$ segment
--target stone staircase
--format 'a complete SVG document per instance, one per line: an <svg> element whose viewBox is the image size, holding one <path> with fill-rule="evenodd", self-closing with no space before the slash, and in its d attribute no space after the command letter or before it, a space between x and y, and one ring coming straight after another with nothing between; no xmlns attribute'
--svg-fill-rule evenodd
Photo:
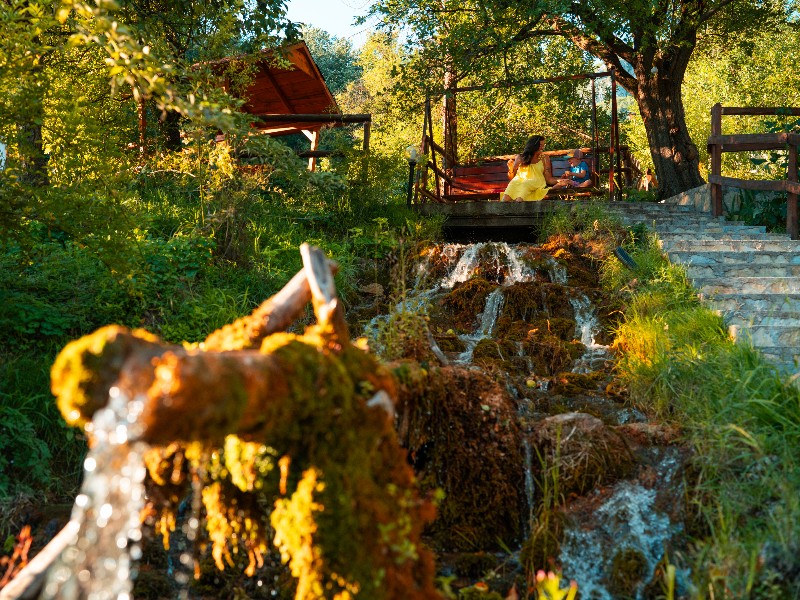
<svg viewBox="0 0 800 600"><path fill-rule="evenodd" d="M742 225L711 216L709 187L703 186L659 203L614 203L611 208L628 224L644 223L658 234L662 247L672 262L686 265L688 274L704 301L723 316L732 337L738 340L751 340L754 346L788 374L798 374L800 357L800 241L790 240L787 235L766 233L764 227Z"/></svg>

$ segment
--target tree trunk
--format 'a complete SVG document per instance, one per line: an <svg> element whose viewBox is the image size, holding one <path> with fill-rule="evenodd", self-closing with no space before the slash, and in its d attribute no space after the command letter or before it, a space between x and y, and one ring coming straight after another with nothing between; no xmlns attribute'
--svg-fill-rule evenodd
<svg viewBox="0 0 800 600"><path fill-rule="evenodd" d="M21 164L21 181L35 187L41 187L49 185L49 178L47 170L48 157L44 152L43 144L42 125L44 118L43 96L44 92L43 86L36 84L41 83L42 73L42 65L36 65L31 70L28 82L33 82L29 87L30 99L28 103L28 110L25 114L23 122L19 122L17 129L17 138Z"/></svg>
<svg viewBox="0 0 800 600"><path fill-rule="evenodd" d="M671 69L660 69L655 73L650 73L650 66L636 65L637 87L632 92L637 101L644 124L658 181L659 194L661 198L666 198L701 185L705 183L700 174L699 167L699 154L696 146L691 139L686 125L681 90L685 69L683 57L676 57ZM688 64L689 51L684 62Z"/></svg>
<svg viewBox="0 0 800 600"><path fill-rule="evenodd" d="M181 120L182 116L179 112L170 110L166 114L162 123L162 130L164 138L164 144L165 148L172 151L176 151L180 150L182 146L181 139Z"/></svg>
<svg viewBox="0 0 800 600"><path fill-rule="evenodd" d="M22 181L34 187L43 187L49 185L49 177L47 171L48 158L43 149L42 126L39 119L34 120L18 126L18 137L21 160Z"/></svg>

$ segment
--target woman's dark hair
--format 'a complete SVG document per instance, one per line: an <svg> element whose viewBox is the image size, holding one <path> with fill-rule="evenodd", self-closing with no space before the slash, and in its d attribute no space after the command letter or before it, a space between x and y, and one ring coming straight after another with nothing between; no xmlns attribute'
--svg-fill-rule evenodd
<svg viewBox="0 0 800 600"><path fill-rule="evenodd" d="M527 142L521 154L522 160L521 162L523 166L529 165L535 153L540 149L542 141L545 139L544 136L532 136Z"/></svg>

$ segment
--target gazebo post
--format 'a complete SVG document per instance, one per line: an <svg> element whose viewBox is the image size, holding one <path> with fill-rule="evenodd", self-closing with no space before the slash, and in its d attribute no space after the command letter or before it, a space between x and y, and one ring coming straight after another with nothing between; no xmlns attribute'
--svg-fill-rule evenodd
<svg viewBox="0 0 800 600"><path fill-rule="evenodd" d="M611 111L612 115L611 132L609 143L609 201L614 201L617 195L615 187L615 171L618 161L618 131L615 70L613 67L609 69L611 84Z"/></svg>
<svg viewBox="0 0 800 600"><path fill-rule="evenodd" d="M313 130L303 130L304 135L310 140L310 151L313 153L318 150L319 145L320 131L318 128ZM317 157L312 154L308 160L308 171L315 171Z"/></svg>
<svg viewBox="0 0 800 600"><path fill-rule="evenodd" d="M599 159L597 151L599 145L598 140L597 113L596 88L595 81L595 77L591 77L592 103L592 154L595 165L595 170L599 170Z"/></svg>

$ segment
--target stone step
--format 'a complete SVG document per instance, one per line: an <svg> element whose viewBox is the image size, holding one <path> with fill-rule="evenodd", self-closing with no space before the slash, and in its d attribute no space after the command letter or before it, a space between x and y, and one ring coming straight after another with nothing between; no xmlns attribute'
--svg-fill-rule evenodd
<svg viewBox="0 0 800 600"><path fill-rule="evenodd" d="M781 239L754 228L721 227L717 226L699 227L678 225L674 227L662 227L660 225L654 228L660 239L665 239L693 237L705 239Z"/></svg>
<svg viewBox="0 0 800 600"><path fill-rule="evenodd" d="M736 326L743 329L760 326L782 328L796 328L800 329L800 311L765 311L763 312L751 312L746 314L736 313L729 313L724 316L725 323L730 326Z"/></svg>
<svg viewBox="0 0 800 600"><path fill-rule="evenodd" d="M778 265L760 264L756 265L748 262L733 263L702 265L691 263L687 265L687 273L691 279L719 278L723 279L745 277L781 277L785 278L792 277L800 277L800 264L786 264Z"/></svg>
<svg viewBox="0 0 800 600"><path fill-rule="evenodd" d="M675 218L679 217L689 219L699 218L706 219L720 219L724 217L715 217L709 213L688 211L679 207L677 208L663 206L650 208L640 208L634 205L620 208L609 205L607 211L612 214L621 215L638 216L650 218L670 217Z"/></svg>
<svg viewBox="0 0 800 600"><path fill-rule="evenodd" d="M796 346L787 347L783 346L777 347L760 347L759 351L782 371L787 374L796 376L800 369L800 349Z"/></svg>
<svg viewBox="0 0 800 600"><path fill-rule="evenodd" d="M671 251L668 255L671 261L689 266L733 265L744 264L750 265L757 273L761 273L760 267L800 265L800 251L794 254L781 251L741 252L698 252L690 251Z"/></svg>
<svg viewBox="0 0 800 600"><path fill-rule="evenodd" d="M791 347L800 348L800 326L787 327L765 326L749 326L734 324L728 325L728 332L734 340L749 340L755 348L778 347Z"/></svg>
<svg viewBox="0 0 800 600"><path fill-rule="evenodd" d="M727 317L737 316L744 317L755 314L767 314L778 315L784 313L800 313L800 294L748 294L734 293L732 294L718 294L712 298L705 298L708 306Z"/></svg>
<svg viewBox="0 0 800 600"><path fill-rule="evenodd" d="M609 210L632 211L674 212L679 213L693 213L698 212L693 207L674 204L668 204L652 202L636 202L614 201L616 202L603 203L603 206Z"/></svg>
<svg viewBox="0 0 800 600"><path fill-rule="evenodd" d="M800 252L800 240L790 240L786 237L778 238L770 237L765 239L749 239L745 238L720 240L696 239L661 239L661 247L669 253L677 251L716 252L784 252L793 254Z"/></svg>
<svg viewBox="0 0 800 600"><path fill-rule="evenodd" d="M692 278L693 283L706 297L713 297L720 294L739 294L743 295L756 294L800 294L800 279L793 277L754 277L719 278L715 277L709 278Z"/></svg>

